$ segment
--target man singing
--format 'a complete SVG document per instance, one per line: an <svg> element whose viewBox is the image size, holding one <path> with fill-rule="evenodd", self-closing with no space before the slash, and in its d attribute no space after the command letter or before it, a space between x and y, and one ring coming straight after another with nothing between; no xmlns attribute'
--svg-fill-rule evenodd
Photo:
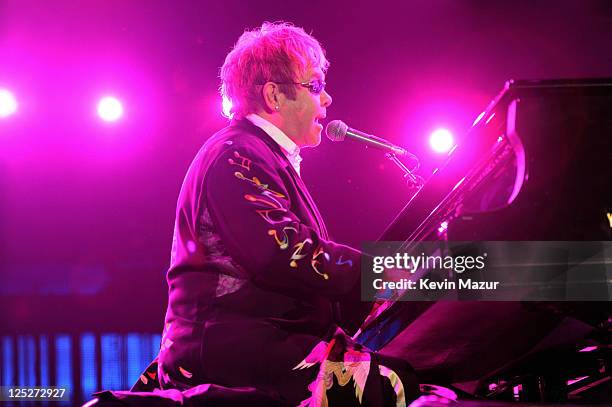
<svg viewBox="0 0 612 407"><path fill-rule="evenodd" d="M268 392L294 405L311 396L307 386L316 377L316 369L293 370L322 338L328 338L335 328L334 302L357 288L361 252L330 240L321 216L300 176L301 148L318 146L321 139L322 123L333 100L325 88L325 74L329 64L320 43L302 29L286 23L264 23L261 27L244 33L227 56L220 72L222 96L231 101L232 123L211 137L199 151L186 174L178 200L170 269L168 273L169 301L159 357L159 378L162 388L185 389L205 382L228 387L249 386Z"/></svg>

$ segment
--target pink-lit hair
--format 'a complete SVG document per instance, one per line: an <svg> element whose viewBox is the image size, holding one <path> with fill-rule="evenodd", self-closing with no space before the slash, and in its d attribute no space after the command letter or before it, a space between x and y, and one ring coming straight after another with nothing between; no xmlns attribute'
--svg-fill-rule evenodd
<svg viewBox="0 0 612 407"><path fill-rule="evenodd" d="M325 52L318 41L301 28L285 22L264 22L261 27L243 33L227 56L223 65L220 70L221 88L221 95L232 103L231 116L242 117L255 112L263 108L263 98L261 94L261 86L269 81L289 83L299 81L311 67L319 67L326 73L329 63L325 56ZM292 85L280 85L280 90L292 100L296 97L296 88Z"/></svg>

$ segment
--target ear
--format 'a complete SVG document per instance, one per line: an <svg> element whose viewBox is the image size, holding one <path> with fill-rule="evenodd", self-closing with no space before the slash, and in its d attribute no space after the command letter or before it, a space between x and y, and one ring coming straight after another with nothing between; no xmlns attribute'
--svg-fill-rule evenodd
<svg viewBox="0 0 612 407"><path fill-rule="evenodd" d="M281 99L281 93L278 84L272 82L268 82L263 85L262 94L264 107L266 112L270 113L279 111Z"/></svg>

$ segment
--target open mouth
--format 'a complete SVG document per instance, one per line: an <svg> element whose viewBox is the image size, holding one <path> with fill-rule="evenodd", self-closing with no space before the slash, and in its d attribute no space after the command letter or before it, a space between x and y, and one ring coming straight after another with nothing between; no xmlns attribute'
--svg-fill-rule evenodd
<svg viewBox="0 0 612 407"><path fill-rule="evenodd" d="M314 124L320 125L322 126L320 122L320 120L322 120L326 118L326 115L322 115L315 117L314 121L316 123Z"/></svg>

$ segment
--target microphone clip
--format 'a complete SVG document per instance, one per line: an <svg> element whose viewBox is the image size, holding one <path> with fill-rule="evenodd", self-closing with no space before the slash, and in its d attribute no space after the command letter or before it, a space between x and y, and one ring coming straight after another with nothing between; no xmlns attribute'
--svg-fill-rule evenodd
<svg viewBox="0 0 612 407"><path fill-rule="evenodd" d="M423 178L415 173L418 169L420 167L420 163L417 157L409 153L408 154L417 164L411 169L406 166L402 161L400 161L396 154L392 153L386 153L385 156L387 158L391 161L403 172L403 176L406 180L408 187L413 190L415 195L423 186L425 182Z"/></svg>

